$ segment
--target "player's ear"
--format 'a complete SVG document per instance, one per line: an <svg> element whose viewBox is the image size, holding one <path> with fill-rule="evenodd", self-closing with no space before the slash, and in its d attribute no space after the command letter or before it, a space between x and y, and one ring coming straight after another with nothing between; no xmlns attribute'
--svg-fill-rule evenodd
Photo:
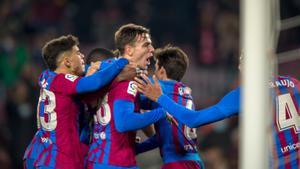
<svg viewBox="0 0 300 169"><path fill-rule="evenodd" d="M71 66L71 64L70 57L65 57L65 62L64 62L66 66L66 67L70 68Z"/></svg>
<svg viewBox="0 0 300 169"><path fill-rule="evenodd" d="M133 54L133 49L131 45L125 45L124 50L124 54L126 54L130 56L134 55Z"/></svg>
<svg viewBox="0 0 300 169"><path fill-rule="evenodd" d="M159 68L159 72L158 72L160 77L162 77L162 79L167 79L168 78L167 75L165 68L162 66L163 67Z"/></svg>
<svg viewBox="0 0 300 169"><path fill-rule="evenodd" d="M57 66L60 67L58 66L63 65L67 67L71 67L69 66L71 65L69 60L67 56L66 58L66 55L63 53L59 55L57 60L56 61Z"/></svg>
<svg viewBox="0 0 300 169"><path fill-rule="evenodd" d="M63 53L62 56L62 65L63 63L66 67L70 68L71 66L71 57L68 57L67 53Z"/></svg>

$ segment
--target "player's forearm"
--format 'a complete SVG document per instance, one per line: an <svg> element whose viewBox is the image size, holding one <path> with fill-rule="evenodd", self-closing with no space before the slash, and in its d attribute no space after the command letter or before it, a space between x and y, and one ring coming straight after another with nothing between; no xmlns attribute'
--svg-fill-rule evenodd
<svg viewBox="0 0 300 169"><path fill-rule="evenodd" d="M105 61L101 62L100 71L103 70L104 70L109 67L117 61L118 60L112 60L111 62L107 61Z"/></svg>
<svg viewBox="0 0 300 169"><path fill-rule="evenodd" d="M196 122L195 123L195 127L199 127L206 124L211 123L222 120L229 117L230 115L223 111L225 110L220 109L218 106L214 105L214 106L209 107L205 109L196 111L198 115L195 117L195 121L198 121Z"/></svg>
<svg viewBox="0 0 300 169"><path fill-rule="evenodd" d="M159 109L155 109L148 112L142 114L133 112L129 113L127 111L125 117L124 115L124 120L122 124L121 122L120 132L133 131L143 128L158 121L166 116L162 108Z"/></svg>
<svg viewBox="0 0 300 169"><path fill-rule="evenodd" d="M197 111L199 114L198 121L199 119L199 126L202 125L209 123L215 122L238 114L240 107L240 88L238 88L234 90L225 95L217 104L208 108L201 110Z"/></svg>
<svg viewBox="0 0 300 169"><path fill-rule="evenodd" d="M132 131L140 129L145 127L153 123L154 123L163 118L165 118L166 114L163 109L155 109L148 112L143 113L143 114L134 112L134 104L131 102L122 100L118 100L114 102L114 110L115 119L114 117L116 128L119 132L121 132Z"/></svg>
<svg viewBox="0 0 300 169"><path fill-rule="evenodd" d="M77 84L76 89L78 93L82 93L94 91L98 89L99 89L107 84L113 79L114 79L117 74L128 64L128 60L123 58L121 58L105 68L105 69L98 71L92 75L87 77L84 77L79 80Z"/></svg>
<svg viewBox="0 0 300 169"><path fill-rule="evenodd" d="M115 62L117 60L111 59L107 59L109 60L105 60L101 61L100 65L99 70L100 71L105 69ZM84 74L86 74L88 70L91 65L89 64L85 64L85 69Z"/></svg>
<svg viewBox="0 0 300 169"><path fill-rule="evenodd" d="M167 96L167 95L164 94L160 96L157 101L159 105L163 108L169 113L182 123L192 128L196 126L197 126L197 120L194 118L197 118L198 115L196 111L188 109L185 107L177 103Z"/></svg>
<svg viewBox="0 0 300 169"><path fill-rule="evenodd" d="M198 111L188 109L185 107L173 101L172 99L165 95L163 95L158 99L158 103L173 116L182 123L188 126L188 127L193 128L198 127L202 125L220 120L226 118L227 116L223 111L216 106L212 106L208 108L202 110L198 110Z"/></svg>
<svg viewBox="0 0 300 169"><path fill-rule="evenodd" d="M148 139L141 143L136 143L135 147L136 153L137 154L143 153L149 151L158 147L159 146L158 142L157 137L158 136L154 135L148 138Z"/></svg>
<svg viewBox="0 0 300 169"><path fill-rule="evenodd" d="M240 113L240 88L236 88L238 89L233 90L224 96L216 105L220 111L228 117L234 115L236 115L239 111Z"/></svg>

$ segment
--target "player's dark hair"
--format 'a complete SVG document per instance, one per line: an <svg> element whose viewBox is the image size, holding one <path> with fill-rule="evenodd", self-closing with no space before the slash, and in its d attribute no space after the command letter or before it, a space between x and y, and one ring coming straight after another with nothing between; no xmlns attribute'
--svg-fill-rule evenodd
<svg viewBox="0 0 300 169"><path fill-rule="evenodd" d="M111 51L107 49L103 48L96 48L92 50L86 57L86 63L89 64L92 62L101 61L112 58L114 57L114 53Z"/></svg>
<svg viewBox="0 0 300 169"><path fill-rule="evenodd" d="M57 63L59 55L64 52L71 50L73 46L78 45L79 45L79 43L78 38L72 35L65 35L67 36L62 36L51 40L46 43L42 49L42 56L45 63L50 70L54 71L57 67Z"/></svg>
<svg viewBox="0 0 300 169"><path fill-rule="evenodd" d="M150 30L142 26L130 23L122 26L116 31L115 36L115 46L118 51L119 55L123 55L124 53L125 44L126 45L133 45L136 41L136 36L138 35L149 34L150 32Z"/></svg>
<svg viewBox="0 0 300 169"><path fill-rule="evenodd" d="M174 47L170 45L168 45L162 48L159 48L155 50L154 55L155 58L158 62L158 66L159 68L163 67L166 71L168 78L178 81L181 81L187 69L189 62L189 61L188 57L184 51L183 51L178 47Z"/></svg>

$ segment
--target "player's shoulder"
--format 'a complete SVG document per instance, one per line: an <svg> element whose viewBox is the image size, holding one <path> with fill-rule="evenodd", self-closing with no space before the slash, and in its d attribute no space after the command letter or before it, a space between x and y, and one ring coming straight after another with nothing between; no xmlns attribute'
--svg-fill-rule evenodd
<svg viewBox="0 0 300 169"><path fill-rule="evenodd" d="M76 88L78 80L82 77L80 77L70 74L64 74L60 73L58 74L57 74L51 85L51 89L52 91L61 92L68 95L77 93L76 92Z"/></svg>
<svg viewBox="0 0 300 169"><path fill-rule="evenodd" d="M285 81L285 83L289 83L289 86L293 87L294 86L298 86L300 85L299 80L294 77L285 75L286 76L278 75L275 80L276 81L280 81L278 82Z"/></svg>
<svg viewBox="0 0 300 169"><path fill-rule="evenodd" d="M177 91L180 95L187 96L191 96L192 94L192 89L184 83L182 82L178 82L178 81L173 85L179 90Z"/></svg>
<svg viewBox="0 0 300 169"><path fill-rule="evenodd" d="M51 86L53 86L54 83L57 77L57 74L55 72L48 70L46 70L42 72L39 78L39 82L38 82L40 87L44 89L48 89L49 90Z"/></svg>
<svg viewBox="0 0 300 169"><path fill-rule="evenodd" d="M78 80L79 76L74 75L70 74L58 74L56 78L56 80L60 80L70 82L75 82L77 78Z"/></svg>
<svg viewBox="0 0 300 169"><path fill-rule="evenodd" d="M81 77L75 75L69 74L57 74L57 76L55 77L53 85L63 86L67 87L76 85L76 83Z"/></svg>
<svg viewBox="0 0 300 169"><path fill-rule="evenodd" d="M299 80L294 77L290 77L291 80L295 83L299 84Z"/></svg>

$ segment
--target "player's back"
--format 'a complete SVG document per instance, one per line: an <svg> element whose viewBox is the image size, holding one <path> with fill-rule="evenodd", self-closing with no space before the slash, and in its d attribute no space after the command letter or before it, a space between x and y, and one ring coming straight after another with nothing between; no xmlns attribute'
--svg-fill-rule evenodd
<svg viewBox="0 0 300 169"><path fill-rule="evenodd" d="M83 168L83 159L80 141L79 140L78 125L77 121L78 111L78 102L74 96L76 92L76 84L78 80L77 76L66 74L58 74L49 70L43 72L40 78L39 84L41 87L37 111L38 130L29 146L28 146L24 156L25 159L34 159L34 166L47 166L57 168Z"/></svg>
<svg viewBox="0 0 300 169"><path fill-rule="evenodd" d="M295 79L290 77L284 76L279 76L273 80L275 81L269 83L272 89L273 88L272 92L275 105L274 108L274 118L272 130L272 136L273 140L272 149L272 159L270 164L272 168L284 168L299 169L300 163L300 116L299 112L300 98L300 83Z"/></svg>
<svg viewBox="0 0 300 169"><path fill-rule="evenodd" d="M158 136L158 140L160 145L160 149L164 164L170 163L178 161L200 161L200 158L197 152L196 141L197 136L196 134L196 130L192 129L176 120L174 117L166 119L162 119L156 123L155 122L155 126ZM180 82L169 80L167 81L159 81L161 85L164 94L171 98L176 102L192 110L194 107L191 95L191 89Z"/></svg>
<svg viewBox="0 0 300 169"><path fill-rule="evenodd" d="M94 123L93 136L88 155L89 167L87 168L97 168L98 165L100 168L106 165L108 167L112 166L129 167L136 167L135 153L134 149L136 132L135 131L123 132L119 132L116 128L115 119L114 121L116 115L114 111L114 102L117 100L125 100L136 104L136 91L135 87L131 81L124 81L118 82L114 81L110 86L107 93L102 101L101 105L97 111L94 117ZM137 104L134 108L138 108ZM118 109L122 109L122 107L118 107Z"/></svg>

